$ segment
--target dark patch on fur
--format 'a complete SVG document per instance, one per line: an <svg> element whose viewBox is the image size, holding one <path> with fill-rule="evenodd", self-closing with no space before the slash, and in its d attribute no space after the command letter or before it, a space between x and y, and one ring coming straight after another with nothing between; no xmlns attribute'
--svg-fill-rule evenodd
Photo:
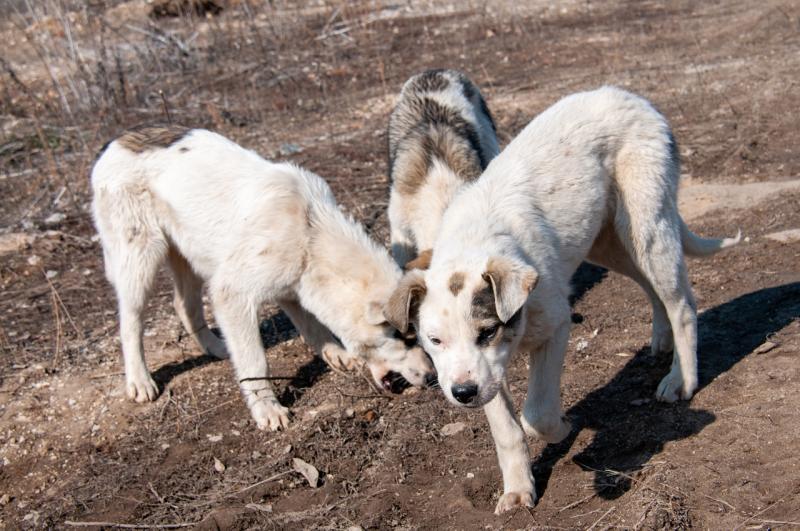
<svg viewBox="0 0 800 531"><path fill-rule="evenodd" d="M419 121L406 132L395 147L390 161L392 177L402 193L412 194L423 184L428 171L436 158L447 164L458 175L466 181L474 180L481 174L488 162L486 155L482 151L478 134L474 127L457 112L427 97L422 97L409 102L413 106L415 115L419 116ZM397 162L404 157L404 164L407 168L402 177L396 176Z"/></svg>
<svg viewBox="0 0 800 531"><path fill-rule="evenodd" d="M114 140L110 141L107 141L101 148L97 154L94 160L93 164L97 162L103 155L109 146L113 141Z"/></svg>
<svg viewBox="0 0 800 531"><path fill-rule="evenodd" d="M470 315L471 327L476 335L476 344L482 347L496 345L501 342L510 340L513 336L513 325L503 324L496 313L495 299L491 284L487 283L476 291L473 295ZM492 329L496 330L491 337L484 337L485 332Z"/></svg>
<svg viewBox="0 0 800 531"><path fill-rule="evenodd" d="M493 117L484 98L479 93L479 99L478 104L481 111L488 119L493 131L496 133L497 129L496 130L496 125Z"/></svg>
<svg viewBox="0 0 800 531"><path fill-rule="evenodd" d="M430 265L432 257L432 250L428 249L423 251L415 258L407 263L404 268L407 272L414 269L426 270Z"/></svg>
<svg viewBox="0 0 800 531"><path fill-rule="evenodd" d="M189 150L189 148L188 148L184 146L184 147L179 148L179 152L184 153L188 152Z"/></svg>
<svg viewBox="0 0 800 531"><path fill-rule="evenodd" d="M464 287L465 274L461 272L454 272L451 276L448 282L448 287L451 292L456 297Z"/></svg>
<svg viewBox="0 0 800 531"><path fill-rule="evenodd" d="M496 345L503 342L511 342L515 336L515 329L521 317L523 309L518 310L506 323L502 322L497 314L495 297L491 282L485 278L486 284L477 290L473 295L470 314L471 326L476 335L476 344L483 347ZM496 333L490 338L481 338L483 331L496 327Z"/></svg>
<svg viewBox="0 0 800 531"><path fill-rule="evenodd" d="M167 148L182 139L186 134L190 132L190 129L182 126L170 125L162 126L146 126L132 130L119 137L116 141L124 148L135 153L142 153L149 150Z"/></svg>
<svg viewBox="0 0 800 531"><path fill-rule="evenodd" d="M490 155L484 151L476 127L457 111L427 96L431 92L446 90L451 84L451 78L455 76L465 97L470 100L485 117L494 129L494 121L478 89L460 72L449 70L429 70L412 78L404 91L403 96L390 117L388 143L390 177L401 193L412 195L422 185L434 160L439 159L453 169L455 173L466 181L475 180L488 164Z"/></svg>
<svg viewBox="0 0 800 531"><path fill-rule="evenodd" d="M677 170L680 166L680 156L679 147L675 138L672 131L670 129L667 133L668 137L668 149L670 156L670 162ZM676 174L680 173L678 170Z"/></svg>
<svg viewBox="0 0 800 531"><path fill-rule="evenodd" d="M450 82L444 74L446 70L440 69L430 69L414 77L412 82L408 88L416 92L432 92L445 90L449 87Z"/></svg>
<svg viewBox="0 0 800 531"><path fill-rule="evenodd" d="M490 284L487 283L473 293L471 305L471 317L474 322L488 322L485 324L491 324L491 322L500 322L496 310L494 293Z"/></svg>

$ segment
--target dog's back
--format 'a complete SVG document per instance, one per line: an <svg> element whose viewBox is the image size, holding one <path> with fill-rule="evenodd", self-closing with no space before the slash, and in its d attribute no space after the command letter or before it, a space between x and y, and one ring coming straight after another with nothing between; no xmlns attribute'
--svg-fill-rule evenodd
<svg viewBox="0 0 800 531"><path fill-rule="evenodd" d="M309 203L333 203L333 198L326 184L314 176L304 177L306 172L287 164L273 163L215 133L206 130L151 127L127 133L108 145L99 158L92 172L93 204L94 216L105 246L128 245L141 241L160 246L174 246L185 256L200 275L206 278L211 277L224 259L234 253L243 252L242 245L277 246L277 242L294 241L298 244L291 249L301 249L307 222ZM299 250L296 257L285 257L301 263L302 257Z"/></svg>
<svg viewBox="0 0 800 531"><path fill-rule="evenodd" d="M418 253L430 249L435 237L442 214L452 197L461 185L477 178L499 151L493 119L479 90L464 74L453 70L428 70L409 79L403 87L399 100L390 118L388 133L389 169L392 186L389 214L392 231L393 254L400 265L404 265Z"/></svg>

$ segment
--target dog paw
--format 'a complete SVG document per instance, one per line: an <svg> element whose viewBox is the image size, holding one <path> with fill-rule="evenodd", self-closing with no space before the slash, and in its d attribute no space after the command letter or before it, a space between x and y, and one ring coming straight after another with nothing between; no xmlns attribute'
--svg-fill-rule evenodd
<svg viewBox="0 0 800 531"><path fill-rule="evenodd" d="M528 492L523 491L519 492L505 492L500 498L495 509L495 514L499 515L505 512L521 507L534 507L535 498L535 492Z"/></svg>
<svg viewBox="0 0 800 531"><path fill-rule="evenodd" d="M343 372L353 371L357 365L357 361L355 357L341 347L334 345L327 345L323 348L321 356L332 369Z"/></svg>
<svg viewBox="0 0 800 531"><path fill-rule="evenodd" d="M688 400L692 397L697 386L696 382L684 382L681 374L678 369L677 371L672 371L663 378L659 384L656 393L657 400L670 403L675 402L680 399Z"/></svg>
<svg viewBox="0 0 800 531"><path fill-rule="evenodd" d="M288 428L290 420L290 413L288 409L280 404L274 398L259 400L250 406L251 414L259 429L264 430L275 431Z"/></svg>
<svg viewBox="0 0 800 531"><path fill-rule="evenodd" d="M131 400L141 403L149 401L153 401L158 397L159 393L158 387L152 378L150 374L145 371L141 374L137 376L128 378L126 383L127 395Z"/></svg>
<svg viewBox="0 0 800 531"><path fill-rule="evenodd" d="M218 338L214 335L214 339L210 340L207 344L205 349L210 355L219 359L227 359L230 357L227 349L223 341Z"/></svg>
<svg viewBox="0 0 800 531"><path fill-rule="evenodd" d="M523 414L520 419L524 431L528 435L552 444L560 442L570 434L572 427L570 422L564 417L555 417L550 419L540 418L530 423Z"/></svg>

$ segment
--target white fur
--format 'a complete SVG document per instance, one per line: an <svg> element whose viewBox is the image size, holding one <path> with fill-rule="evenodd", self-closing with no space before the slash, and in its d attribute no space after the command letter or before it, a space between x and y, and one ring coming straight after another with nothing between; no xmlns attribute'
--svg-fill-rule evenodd
<svg viewBox="0 0 800 531"><path fill-rule="evenodd" d="M361 227L340 211L327 184L319 177L290 164L274 164L212 132L194 129L172 145L136 153L112 141L92 171L93 213L103 246L107 275L117 292L128 395L138 401L154 400L159 392L145 365L142 343L142 312L157 269L167 256L175 281L175 308L184 325L203 349L220 358L230 355L251 414L260 428L278 429L288 424L288 412L274 397L258 326L258 310L264 302L280 304L310 346L335 368L348 369L365 360L379 384L389 370L399 372L413 384L421 385L430 365L421 349L408 351L379 313L401 273L386 251L371 240ZM207 283L218 323L225 338L225 344L209 331L203 316L201 297L202 283ZM347 350L340 348L335 334Z"/></svg>
<svg viewBox="0 0 800 531"><path fill-rule="evenodd" d="M569 283L572 274L584 258L632 277L648 293L654 309L652 350L665 352L675 346L672 368L657 387L656 398L670 402L691 397L697 386L696 340L696 311L683 254L706 255L737 243L740 239L708 240L692 235L681 219L676 206L678 163L669 127L664 118L644 99L615 88L608 87L568 96L535 118L489 166L479 180L461 190L445 213L429 269L423 273L425 294L418 312L418 331L421 344L432 357L443 392L456 405L463 406L453 397L451 386L467 381L477 383L480 392L471 406L485 405L497 447L506 490L497 507L498 512L535 500L533 480L527 470L527 447L507 396L502 392L508 359L518 349L530 355L528 391L522 414L522 425L528 433L553 443L565 438L571 427L562 417L560 401L560 376L570 326ZM469 320L473 293L487 285L484 273L491 261L502 260L511 272L500 284L518 289L521 284L535 289L531 292L511 293L521 302L513 340L488 348L479 346ZM455 296L447 286L453 272L465 273L465 287ZM519 283L519 278L534 279L533 283Z"/></svg>

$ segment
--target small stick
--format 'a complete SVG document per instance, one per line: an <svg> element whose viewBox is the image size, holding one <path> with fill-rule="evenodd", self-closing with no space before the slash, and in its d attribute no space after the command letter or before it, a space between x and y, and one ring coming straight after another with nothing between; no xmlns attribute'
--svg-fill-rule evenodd
<svg viewBox="0 0 800 531"><path fill-rule="evenodd" d="M723 500L704 494L702 495L707 498L722 504L728 507L734 511L737 511L737 509L729 503Z"/></svg>
<svg viewBox="0 0 800 531"><path fill-rule="evenodd" d="M88 522L72 521L65 521L64 524L68 526L77 527L107 527L129 529L173 529L191 527L198 525L199 522L191 523L163 524L129 524L100 521Z"/></svg>
<svg viewBox="0 0 800 531"><path fill-rule="evenodd" d="M610 509L599 518L588 528L587 527L587 531L590 531L595 528L595 526L609 514L613 511L615 510L615 506L612 506Z"/></svg>
<svg viewBox="0 0 800 531"><path fill-rule="evenodd" d="M161 497L154 487L151 482L148 482L148 486L158 501L163 504L165 499Z"/></svg>
<svg viewBox="0 0 800 531"><path fill-rule="evenodd" d="M733 531L737 531L742 528L748 523L753 520L760 515L766 512L779 503L783 502L785 500L782 498L774 502L762 510L756 513L749 517L740 524L735 527Z"/></svg>
<svg viewBox="0 0 800 531"><path fill-rule="evenodd" d="M241 494L255 487L275 480L292 473L297 472L293 469L291 469L274 475L266 479L250 485L232 493L229 497L235 495Z"/></svg>
<svg viewBox="0 0 800 531"><path fill-rule="evenodd" d="M560 513L564 511L575 507L594 497L597 493L591 493L591 494L581 499L561 508L556 512Z"/></svg>
<svg viewBox="0 0 800 531"><path fill-rule="evenodd" d="M125 374L124 372L114 372L112 373L107 373L95 375L90 375L89 378L92 379L100 379L110 377L121 376Z"/></svg>
<svg viewBox="0 0 800 531"><path fill-rule="evenodd" d="M161 98L164 114L166 115L167 121L171 125L172 121L169 109L167 102L166 97L163 91L159 89L158 93Z"/></svg>
<svg viewBox="0 0 800 531"><path fill-rule="evenodd" d="M340 390L341 389L336 388L336 390L341 396L350 398L369 399L371 398L386 399L390 400L394 398L389 395L378 394L362 395L357 395L345 393Z"/></svg>
<svg viewBox="0 0 800 531"><path fill-rule="evenodd" d="M80 333L75 323L66 307L63 302L55 287L48 277L42 267L40 269L52 292L52 293L64 312L76 335L80 338Z"/></svg>

